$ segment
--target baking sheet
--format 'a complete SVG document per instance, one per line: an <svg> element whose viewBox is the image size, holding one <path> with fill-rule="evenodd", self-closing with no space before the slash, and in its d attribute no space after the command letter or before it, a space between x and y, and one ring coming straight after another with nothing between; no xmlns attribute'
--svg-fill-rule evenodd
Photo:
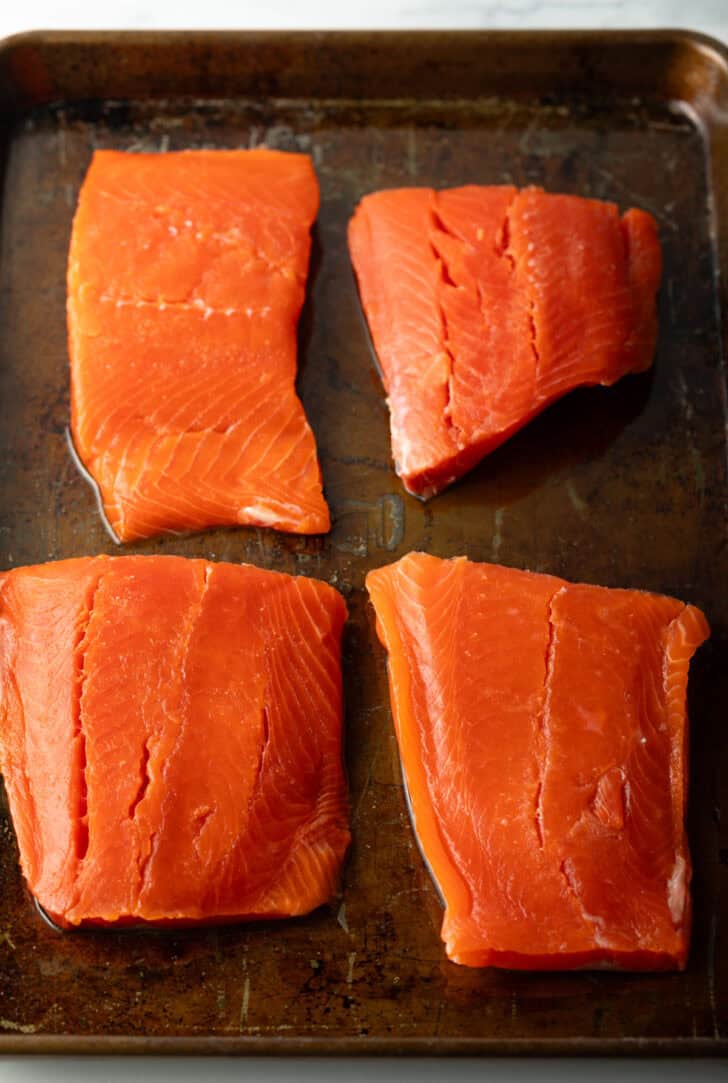
<svg viewBox="0 0 728 1083"><path fill-rule="evenodd" d="M316 435L334 528L326 538L298 538L258 529L221 530L124 547L127 552L168 553L238 561L325 578L344 592L352 614L345 636L346 742L354 840L339 899L304 920L182 932L57 933L41 921L22 883L7 806L0 806L0 1051L129 1052L714 1053L728 1050L728 835L719 811L726 798L725 712L728 701L728 570L726 557L725 376L719 317L727 190L714 182L728 167L725 127L728 81L725 50L690 34L85 34L61 33L13 38L0 49L3 193L0 247L0 568L116 549L103 528L92 492L71 461L66 441L69 408L65 332L65 265L71 220L81 179L95 147L145 150L266 145L311 153L321 184L322 206L314 238L309 296L300 326L299 390ZM714 637L695 659L691 676L692 766L689 830L695 867L693 951L685 974L534 974L468 970L446 961L439 937L441 910L409 826L390 716L385 666L363 587L365 572L414 548L511 564L574 579L671 593L705 608ZM374 188L407 184L449 186L468 182L534 184L647 208L659 223L665 258L655 370L607 389L580 390L550 409L454 487L425 505L406 495L391 468L386 409L344 244L346 224L357 199Z"/></svg>

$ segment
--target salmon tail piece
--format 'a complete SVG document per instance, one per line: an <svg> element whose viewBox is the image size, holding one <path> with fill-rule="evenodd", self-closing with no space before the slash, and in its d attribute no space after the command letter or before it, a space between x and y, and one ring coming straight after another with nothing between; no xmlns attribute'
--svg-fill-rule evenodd
<svg viewBox="0 0 728 1083"><path fill-rule="evenodd" d="M642 372L652 363L657 335L656 297L661 271L660 245L655 220L643 210L629 210L621 220L614 204L527 188L468 186L441 191L419 188L379 191L363 197L349 224L349 248L390 411L392 450L395 468L409 492L424 499L433 496L469 470L555 400L578 386L613 383L629 372Z"/></svg>
<svg viewBox="0 0 728 1083"><path fill-rule="evenodd" d="M689 660L710 631L699 609L657 594L584 585L495 565L410 553L394 564L369 572L366 583L376 614L377 633L387 652L393 718L416 836L445 904L442 932L448 958L462 965L554 970L603 967L631 970L683 969L687 962L690 932L690 860L685 829L688 725L686 707Z"/></svg>

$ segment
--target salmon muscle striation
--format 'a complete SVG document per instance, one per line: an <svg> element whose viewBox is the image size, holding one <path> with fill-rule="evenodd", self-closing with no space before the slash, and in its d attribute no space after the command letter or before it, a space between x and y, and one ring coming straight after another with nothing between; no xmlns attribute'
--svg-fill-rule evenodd
<svg viewBox="0 0 728 1083"><path fill-rule="evenodd" d="M602 967L641 970L684 968L687 958L690 928L690 861L684 823L687 785L686 693L690 658L710 632L699 609L657 594L570 583L555 577L488 564L410 553L398 562L368 573L367 587L376 612L378 634L387 651L393 717L417 838L446 904L442 933L449 959L465 965L531 969Z"/></svg>
<svg viewBox="0 0 728 1083"><path fill-rule="evenodd" d="M71 367L71 429L77 455L97 485L108 524L117 539L124 542L163 533L244 524L306 534L328 531L331 522L323 494L314 438L295 390L297 321L304 300L312 225L319 205L318 183L308 156L263 149L239 151L189 151L153 154L96 151L84 181L73 225L68 266L68 326Z"/></svg>
<svg viewBox="0 0 728 1083"><path fill-rule="evenodd" d="M30 890L52 919L60 926L207 923L305 914L328 900L335 891L349 839L347 803L341 757L340 638L347 611L341 595L325 583L251 567L169 556L100 556L14 569L0 577L0 755L23 871Z"/></svg>
<svg viewBox="0 0 728 1083"><path fill-rule="evenodd" d="M627 373L644 371L652 362L657 334L655 298L661 274L661 255L656 223L648 213L631 209L622 218L613 204L531 188L469 186L439 191L426 188L385 190L364 196L349 225L349 248L389 404L392 450L396 469L409 493L427 499L455 481L556 399L580 385L611 385Z"/></svg>

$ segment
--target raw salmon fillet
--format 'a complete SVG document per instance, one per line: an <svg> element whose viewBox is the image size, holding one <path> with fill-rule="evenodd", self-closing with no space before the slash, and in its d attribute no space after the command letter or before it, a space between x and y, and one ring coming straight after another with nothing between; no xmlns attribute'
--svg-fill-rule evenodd
<svg viewBox="0 0 728 1083"><path fill-rule="evenodd" d="M423 188L380 191L363 197L349 225L350 252L388 399L394 464L408 491L427 499L454 481L556 399L580 385L612 384L628 372L640 372L651 365L657 334L655 299L661 272L660 244L654 218L640 210L630 210L621 218L614 204L527 188L471 186L441 191Z"/></svg>
<svg viewBox="0 0 728 1083"><path fill-rule="evenodd" d="M16 569L0 576L0 755L23 870L30 890L53 920L64 927L120 923L192 923L305 914L331 897L349 840L341 750L340 637L347 610L340 594L323 582L237 565L174 557L100 556Z"/></svg>
<svg viewBox="0 0 728 1083"><path fill-rule="evenodd" d="M442 935L449 958L464 965L548 970L603 966L635 970L683 968L687 959L690 922L690 861L684 825L687 781L686 692L690 657L710 632L702 612L671 598L637 591L570 584L561 579L488 564L410 553L398 562L369 573L366 584L376 611L378 635L388 652L390 690L399 749L417 837L445 903Z"/></svg>
<svg viewBox="0 0 728 1083"><path fill-rule="evenodd" d="M96 151L82 187L71 238L68 272L68 315L73 439L80 459L97 484L107 519L118 540L127 541L164 532L194 530L217 525L250 524L305 534L327 531L330 525L312 433L295 390L297 322L304 298L312 224L318 209L318 186L310 160L303 155L260 149L149 154Z"/></svg>

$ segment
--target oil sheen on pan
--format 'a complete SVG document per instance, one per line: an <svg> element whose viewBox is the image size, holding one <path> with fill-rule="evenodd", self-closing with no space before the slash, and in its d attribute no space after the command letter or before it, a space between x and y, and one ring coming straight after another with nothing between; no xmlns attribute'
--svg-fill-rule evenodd
<svg viewBox="0 0 728 1083"><path fill-rule="evenodd" d="M449 958L464 965L532 969L615 968L633 970L683 969L687 961L690 929L690 861L685 830L687 734L686 693L690 658L710 632L699 609L663 595L578 584L500 566L410 553L398 562L368 573L367 586L376 611L378 635L387 650L392 708L416 835L446 905L442 933Z"/></svg>
<svg viewBox="0 0 728 1083"><path fill-rule="evenodd" d="M341 696L340 639L347 609L339 593L321 581L237 565L167 556L98 557L19 568L0 576L0 748L4 778L27 886L58 926L207 923L305 914L332 897L349 840L348 812L341 758Z"/></svg>
<svg viewBox="0 0 728 1083"><path fill-rule="evenodd" d="M611 385L627 373L644 371L652 363L657 333L655 298L661 274L661 253L655 220L642 210L629 210L622 218L614 204L527 188L471 186L440 191L424 188L378 191L363 198L349 226L350 251L389 403L392 449L396 469L408 491L425 499L447 487L556 399L580 385Z"/></svg>
<svg viewBox="0 0 728 1083"><path fill-rule="evenodd" d="M330 526L313 435L295 390L297 321L304 299L312 226L319 205L318 182L308 156L258 148L244 151L192 151L152 154L96 151L85 179L73 225L68 268L68 313L73 439L80 460L97 485L109 527L119 541L223 525L249 524L304 534L326 532Z"/></svg>

